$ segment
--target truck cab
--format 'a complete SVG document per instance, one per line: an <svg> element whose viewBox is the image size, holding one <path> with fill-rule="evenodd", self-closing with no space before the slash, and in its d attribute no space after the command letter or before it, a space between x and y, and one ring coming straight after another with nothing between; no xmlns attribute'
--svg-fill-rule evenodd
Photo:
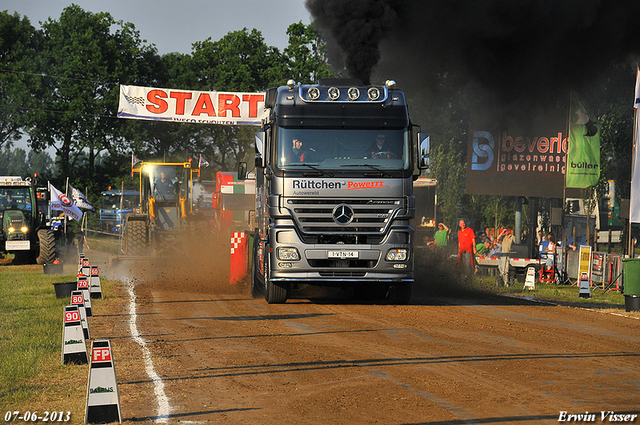
<svg viewBox="0 0 640 425"><path fill-rule="evenodd" d="M269 303L285 302L292 284L300 283L333 286L353 286L357 293L377 293L386 295L392 303L408 303L414 278L413 240L414 230L410 223L415 213L413 182L419 173L418 152L404 94L390 81L382 85L363 86L360 82L335 80L312 85L290 84L267 91L265 105L270 115L256 135L256 213L257 229L255 237L252 279L252 290L262 289Z"/></svg>

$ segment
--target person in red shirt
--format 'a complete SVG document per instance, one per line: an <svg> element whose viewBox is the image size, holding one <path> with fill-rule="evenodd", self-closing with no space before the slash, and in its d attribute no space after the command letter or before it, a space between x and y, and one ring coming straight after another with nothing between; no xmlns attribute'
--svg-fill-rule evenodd
<svg viewBox="0 0 640 425"><path fill-rule="evenodd" d="M456 266L457 268L461 268L467 274L471 274L475 269L474 257L476 253L476 245L475 234L473 230L467 226L465 221L461 219L459 222L460 229L458 232L458 258Z"/></svg>

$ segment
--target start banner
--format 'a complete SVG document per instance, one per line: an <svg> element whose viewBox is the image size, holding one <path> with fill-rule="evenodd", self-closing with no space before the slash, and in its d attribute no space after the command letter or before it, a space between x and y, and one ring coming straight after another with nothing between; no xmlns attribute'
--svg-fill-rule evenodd
<svg viewBox="0 0 640 425"><path fill-rule="evenodd" d="M265 93L214 92L156 88L146 87L121 85L118 112L119 118L207 124L236 125L260 125L262 118L267 116L264 107Z"/></svg>

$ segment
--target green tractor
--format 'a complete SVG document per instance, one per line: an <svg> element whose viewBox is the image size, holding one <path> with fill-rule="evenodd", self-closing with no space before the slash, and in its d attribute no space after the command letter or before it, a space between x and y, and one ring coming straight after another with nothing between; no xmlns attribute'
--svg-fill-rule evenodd
<svg viewBox="0 0 640 425"><path fill-rule="evenodd" d="M20 177L9 176L0 178L0 256L3 262L11 262L15 264L52 264L56 258L56 242L54 232L46 223L44 212L39 210L38 201L40 197L46 196L46 192L37 192L30 178L25 180ZM12 260L10 254L14 255Z"/></svg>

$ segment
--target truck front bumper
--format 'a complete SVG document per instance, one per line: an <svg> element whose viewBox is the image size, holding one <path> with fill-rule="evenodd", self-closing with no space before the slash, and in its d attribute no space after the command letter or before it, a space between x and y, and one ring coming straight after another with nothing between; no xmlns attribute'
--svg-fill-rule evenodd
<svg viewBox="0 0 640 425"><path fill-rule="evenodd" d="M279 232L269 258L271 266L270 280L278 282L300 282L325 285L349 283L383 283L414 282L414 260L410 242L412 234L410 230L392 230L383 243L379 245L355 244L321 244L313 245L301 243L295 232Z"/></svg>

